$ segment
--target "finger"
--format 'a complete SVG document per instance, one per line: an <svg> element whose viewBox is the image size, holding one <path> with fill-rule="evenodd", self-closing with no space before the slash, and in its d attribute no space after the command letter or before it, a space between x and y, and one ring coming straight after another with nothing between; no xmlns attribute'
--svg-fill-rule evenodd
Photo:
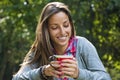
<svg viewBox="0 0 120 80"><path fill-rule="evenodd" d="M58 77L60 76L58 74L60 73L57 74L55 71L51 73L51 76L59 78Z"/></svg>
<svg viewBox="0 0 120 80"><path fill-rule="evenodd" d="M48 72L51 76L59 78L62 74L63 73L59 70L57 70L53 68Z"/></svg>
<svg viewBox="0 0 120 80"><path fill-rule="evenodd" d="M70 72L67 72L63 74L65 74L65 75L73 78L75 76L73 75L77 73Z"/></svg>
<svg viewBox="0 0 120 80"><path fill-rule="evenodd" d="M74 77L74 76L76 73L75 69L71 69L69 68L70 69L67 68L63 70L62 71L62 72L65 76Z"/></svg>
<svg viewBox="0 0 120 80"><path fill-rule="evenodd" d="M77 61L75 57L72 58L74 59L72 60Z"/></svg>
<svg viewBox="0 0 120 80"><path fill-rule="evenodd" d="M50 66L54 68L55 69L57 69L61 66L59 61L51 61L50 64Z"/></svg>
<svg viewBox="0 0 120 80"><path fill-rule="evenodd" d="M78 61L74 58L72 59L65 59L60 62L62 63L76 63Z"/></svg>
<svg viewBox="0 0 120 80"><path fill-rule="evenodd" d="M47 65L45 69L45 72L47 76L50 76L59 77L60 74L61 76L61 72L57 70L56 70L52 67L49 65Z"/></svg>
<svg viewBox="0 0 120 80"><path fill-rule="evenodd" d="M61 73L63 73L68 76L75 78L77 77L79 72L78 67L79 66L76 66L72 67L63 67L59 69L63 72Z"/></svg>
<svg viewBox="0 0 120 80"><path fill-rule="evenodd" d="M54 64L50 63L50 66L55 69L56 69L56 67L52 65Z"/></svg>
<svg viewBox="0 0 120 80"><path fill-rule="evenodd" d="M61 66L64 67L68 67L75 68L77 66L77 62L73 62L67 63L63 62L65 63L61 63Z"/></svg>
<svg viewBox="0 0 120 80"><path fill-rule="evenodd" d="M63 72L56 70L55 69L54 74L53 76L59 78L62 74L63 76Z"/></svg>

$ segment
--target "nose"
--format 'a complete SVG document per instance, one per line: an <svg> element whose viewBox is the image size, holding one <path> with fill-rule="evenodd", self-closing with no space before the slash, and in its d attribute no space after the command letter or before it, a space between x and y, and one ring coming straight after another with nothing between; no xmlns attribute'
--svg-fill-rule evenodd
<svg viewBox="0 0 120 80"><path fill-rule="evenodd" d="M60 31L60 32L63 36L65 34L65 30L64 27L61 26Z"/></svg>

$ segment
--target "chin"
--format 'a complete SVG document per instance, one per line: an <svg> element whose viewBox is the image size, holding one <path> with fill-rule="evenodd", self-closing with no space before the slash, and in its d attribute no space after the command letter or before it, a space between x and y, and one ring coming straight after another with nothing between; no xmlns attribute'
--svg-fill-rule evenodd
<svg viewBox="0 0 120 80"><path fill-rule="evenodd" d="M59 43L59 45L64 46L68 45L68 42L63 43L65 42L61 43L63 42Z"/></svg>

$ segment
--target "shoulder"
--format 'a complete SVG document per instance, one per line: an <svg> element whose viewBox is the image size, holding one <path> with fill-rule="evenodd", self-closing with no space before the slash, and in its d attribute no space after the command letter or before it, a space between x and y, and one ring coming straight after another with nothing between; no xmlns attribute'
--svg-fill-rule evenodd
<svg viewBox="0 0 120 80"><path fill-rule="evenodd" d="M87 38L80 36L76 36L77 40L78 40L77 43L77 48L87 49L88 48L94 48L94 46Z"/></svg>
<svg viewBox="0 0 120 80"><path fill-rule="evenodd" d="M83 44L90 42L91 43L87 38L80 36L76 36L76 37L78 41L78 45L79 43L82 44L85 43Z"/></svg>
<svg viewBox="0 0 120 80"><path fill-rule="evenodd" d="M26 55L24 59L23 63L30 63L33 59L35 54L36 53L30 50Z"/></svg>

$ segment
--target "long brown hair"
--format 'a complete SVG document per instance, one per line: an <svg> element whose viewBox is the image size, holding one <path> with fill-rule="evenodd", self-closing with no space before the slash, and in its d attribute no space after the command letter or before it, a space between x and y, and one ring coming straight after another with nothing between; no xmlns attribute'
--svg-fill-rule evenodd
<svg viewBox="0 0 120 80"><path fill-rule="evenodd" d="M26 56L24 60L26 62L30 63L39 62L39 65L37 66L41 66L47 64L48 64L48 60L49 56L53 55L52 48L52 43L51 43L49 34L48 29L48 19L53 15L61 11L65 12L69 19L72 29L72 35L70 36L75 36L75 30L73 24L72 18L71 17L70 12L67 6L64 4L60 2L50 2L52 3L48 3L43 9L41 13L40 17L36 30L36 38L33 44L32 43L32 47ZM33 56L32 60L29 60L29 58L31 54L35 55Z"/></svg>

